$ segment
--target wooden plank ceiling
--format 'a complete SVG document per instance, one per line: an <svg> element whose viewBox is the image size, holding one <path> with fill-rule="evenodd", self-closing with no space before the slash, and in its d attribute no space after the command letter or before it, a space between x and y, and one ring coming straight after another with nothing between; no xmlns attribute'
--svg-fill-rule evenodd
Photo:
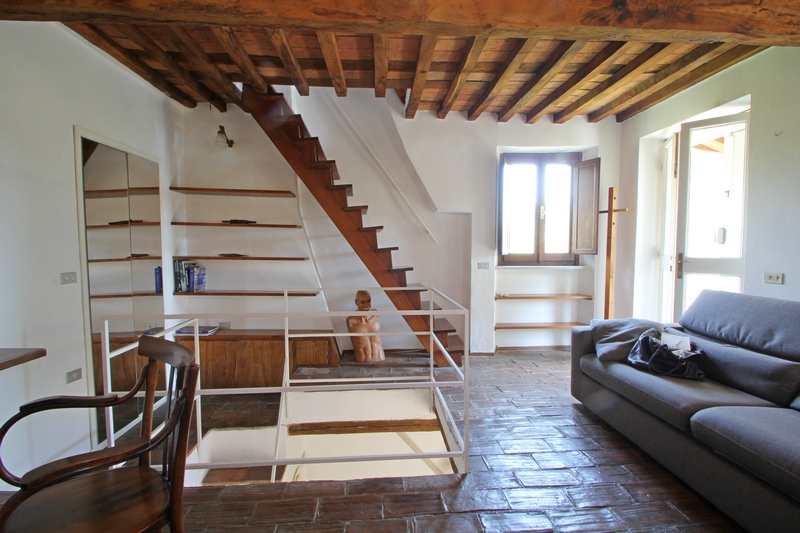
<svg viewBox="0 0 800 533"><path fill-rule="evenodd" d="M261 93L270 85L294 85L302 96L315 87L332 87L342 97L352 88L373 88L376 97L384 97L387 91L396 91L405 104L407 119L422 111L432 111L441 119L452 113L462 113L471 121L488 112L504 123L518 114L529 124L546 118L560 124L580 114L593 123L615 115L617 122L625 120L772 45L800 45L800 4L763 0L758 5L740 1L699 2L586 0L579 2L547 0L474 0L467 4L454 0L420 0L404 2L241 0L235 3L224 0L126 0L0 0L0 20L60 21L187 108L206 102L222 111L241 100L241 93L234 83L248 83Z"/></svg>

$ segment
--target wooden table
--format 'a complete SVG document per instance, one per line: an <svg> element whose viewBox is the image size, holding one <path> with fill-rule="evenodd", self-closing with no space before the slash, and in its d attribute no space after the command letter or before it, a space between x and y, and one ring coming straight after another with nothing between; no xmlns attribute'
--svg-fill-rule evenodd
<svg viewBox="0 0 800 533"><path fill-rule="evenodd" d="M4 370L42 357L46 356L46 350L42 348L0 348L0 370Z"/></svg>

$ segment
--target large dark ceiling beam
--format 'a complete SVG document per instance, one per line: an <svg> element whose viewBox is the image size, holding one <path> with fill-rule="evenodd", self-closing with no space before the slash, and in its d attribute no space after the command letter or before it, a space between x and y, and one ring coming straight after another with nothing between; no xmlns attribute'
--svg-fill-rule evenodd
<svg viewBox="0 0 800 533"><path fill-rule="evenodd" d="M720 47L733 46L719 43L710 43L700 45L686 54L667 65L647 79L637 84L629 90L615 98L598 109L591 112L587 117L589 122L598 122L616 113L651 94L670 82L675 76L684 74L693 68L708 61L711 55L719 52Z"/></svg>
<svg viewBox="0 0 800 533"><path fill-rule="evenodd" d="M185 106L191 108L196 107L196 101L167 80L156 71L138 59L134 54L122 47L106 34L91 24L73 23L68 23L67 26L88 41L102 49L115 59L168 96Z"/></svg>
<svg viewBox="0 0 800 533"><path fill-rule="evenodd" d="M466 47L467 49L449 88L437 112L437 118L443 119L449 113L456 101L460 92L476 64L488 40L487 36L470 37Z"/></svg>
<svg viewBox="0 0 800 533"><path fill-rule="evenodd" d="M388 35L378 33L374 35L373 39L374 57L374 85L376 97L385 97L388 78L389 62L388 58L389 54Z"/></svg>
<svg viewBox="0 0 800 533"><path fill-rule="evenodd" d="M510 79L514 75L528 55L538 43L538 39L519 39L515 43L506 60L500 67L497 74L494 79L475 102L467 115L469 120L475 120L489 108L497 97L503 90Z"/></svg>
<svg viewBox="0 0 800 533"><path fill-rule="evenodd" d="M146 52L150 55L153 60L161 64L165 70L170 72L174 76L178 78L183 84L190 88L211 104L221 112L226 112L227 108L225 101L195 78L175 60L171 57L156 43L138 27L134 26L119 26L124 34Z"/></svg>
<svg viewBox="0 0 800 533"><path fill-rule="evenodd" d="M531 0L524 2L499 2L495 0L417 0L413 2L365 2L361 0L338 0L333 8L329 0L242 0L232 3L227 0L126 0L0 0L0 19L17 20L47 20L104 23L160 22L228 26L258 26L371 33L377 32L410 34L475 35L487 34L500 37L527 37L569 40L635 40L653 42L679 42L723 41L755 45L800 46L800 3L783 0L719 0L712 2L655 2L639 0L584 0L580 2L566 2L562 0Z"/></svg>
<svg viewBox="0 0 800 533"><path fill-rule="evenodd" d="M583 41L563 41L557 44L556 49L547 61L541 65L535 73L514 96L511 100L498 114L498 122L506 122L519 111L534 97L574 58L587 43Z"/></svg>
<svg viewBox="0 0 800 533"><path fill-rule="evenodd" d="M220 89L232 102L237 103L241 100L241 92L233 83L230 79L207 55L200 45L180 26L175 25L170 28L172 32L171 42L203 72L216 82Z"/></svg>
<svg viewBox="0 0 800 533"><path fill-rule="evenodd" d="M268 85L254 64L231 27L215 27L214 32L216 37L228 55L238 67L249 83L255 87L262 94L268 92Z"/></svg>
<svg viewBox="0 0 800 533"><path fill-rule="evenodd" d="M347 86L335 34L329 31L318 31L317 35L329 75L337 96L343 97L347 95Z"/></svg>
<svg viewBox="0 0 800 533"><path fill-rule="evenodd" d="M437 41L437 36L424 35L421 40L417 66L410 96L406 107L405 118L409 119L413 119L419 106L432 60Z"/></svg>
<svg viewBox="0 0 800 533"><path fill-rule="evenodd" d="M553 123L562 124L568 120L588 110L594 103L605 95L610 94L650 69L656 67L663 58L668 56L683 45L676 44L657 43L650 46L642 53L603 82L553 116Z"/></svg>
<svg viewBox="0 0 800 533"><path fill-rule="evenodd" d="M623 110L616 115L617 122L621 122L638 114L717 73L765 49L765 47L756 47L744 45L739 45L724 53L685 75Z"/></svg>
<svg viewBox="0 0 800 533"><path fill-rule="evenodd" d="M566 98L588 80L605 71L634 44L630 43L609 42L605 48L585 64L566 81L534 106L526 115L526 122L532 124L548 114L549 110Z"/></svg>
<svg viewBox="0 0 800 533"><path fill-rule="evenodd" d="M309 96L309 85L304 75L303 70L294 54L286 32L282 29L278 28L268 28L266 31L284 66L296 89L301 96Z"/></svg>

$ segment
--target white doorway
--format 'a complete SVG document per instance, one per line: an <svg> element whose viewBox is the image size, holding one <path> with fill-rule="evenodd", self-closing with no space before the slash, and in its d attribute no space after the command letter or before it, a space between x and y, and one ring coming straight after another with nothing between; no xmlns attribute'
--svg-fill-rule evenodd
<svg viewBox="0 0 800 533"><path fill-rule="evenodd" d="M678 318L704 288L740 293L742 288L744 237L744 213L746 186L748 112L736 115L682 124L678 157L678 184L674 264L674 297L673 318Z"/></svg>

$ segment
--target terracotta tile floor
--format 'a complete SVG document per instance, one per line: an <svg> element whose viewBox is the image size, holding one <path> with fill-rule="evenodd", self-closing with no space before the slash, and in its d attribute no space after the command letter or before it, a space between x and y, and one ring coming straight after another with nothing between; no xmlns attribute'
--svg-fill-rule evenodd
<svg viewBox="0 0 800 533"><path fill-rule="evenodd" d="M379 533L478 532L737 532L741 529L569 396L569 352L532 350L500 353L492 357L471 357L470 421L471 465L470 474L403 478L385 478L341 481L252 484L189 488L185 491L186 531L191 532L272 533L295 532ZM463 397L454 392L448 399L456 416L463 418ZM247 413L234 413L236 406L226 405L218 414L247 420Z"/></svg>

